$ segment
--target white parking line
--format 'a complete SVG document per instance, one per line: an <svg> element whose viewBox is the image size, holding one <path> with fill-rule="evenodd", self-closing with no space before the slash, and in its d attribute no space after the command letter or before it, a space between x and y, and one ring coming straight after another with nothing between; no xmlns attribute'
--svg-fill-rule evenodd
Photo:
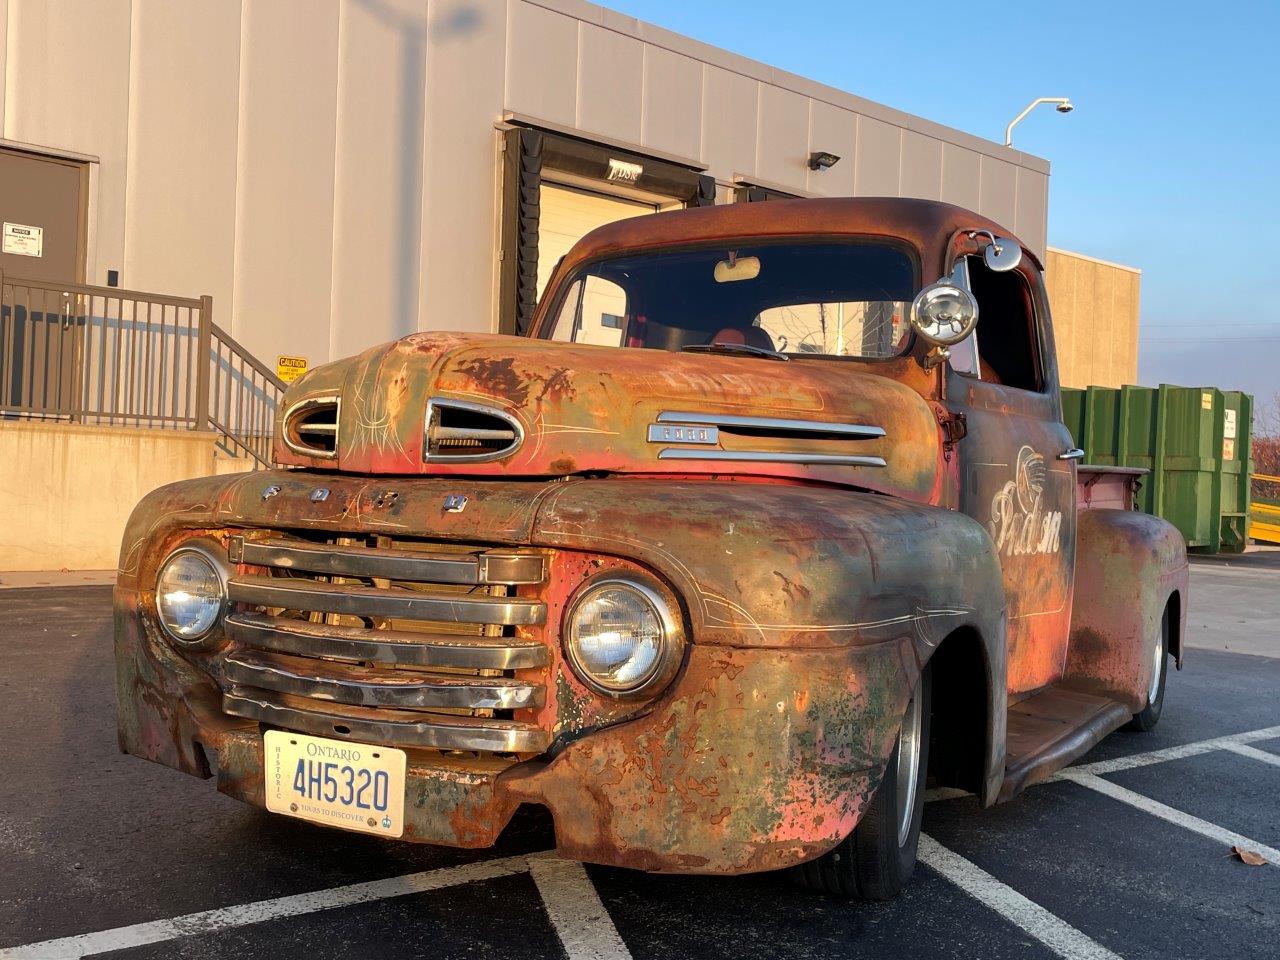
<svg viewBox="0 0 1280 960"><path fill-rule="evenodd" d="M1228 750L1239 755L1270 764L1280 766L1280 755L1240 743L1224 744L1224 749Z"/></svg>
<svg viewBox="0 0 1280 960"><path fill-rule="evenodd" d="M530 871L555 930L571 960L631 960L629 952L581 864L560 860L548 852L484 861L193 913L173 918L0 949L0 960L65 960L225 930L271 920L433 890ZM1274 726L1068 768L1044 782L1066 779L1224 844L1253 850L1280 866L1280 851L1115 784L1099 775L1225 750L1257 761L1280 765L1280 756L1249 746L1252 742L1280 738L1280 726ZM1110 951L923 833L920 839L920 859L1064 957L1115 958ZM938 787L925 793L928 801L967 796L967 791Z"/></svg>
<svg viewBox="0 0 1280 960"><path fill-rule="evenodd" d="M147 922L91 933L0 949L0 960L65 960L219 931L266 921L438 889L525 872L546 853L532 857L520 856L490 860L338 887L189 914L171 919Z"/></svg>
<svg viewBox="0 0 1280 960"><path fill-rule="evenodd" d="M545 858L529 862L530 873L540 893L549 917L570 960L631 960L631 956L582 864L578 862L551 858Z"/></svg>
<svg viewBox="0 0 1280 960"><path fill-rule="evenodd" d="M1243 744L1280 737L1280 725L1266 728L1213 738L1142 753L1076 766L1068 770L1096 774L1105 774L1173 760L1195 756L1221 749L1229 749L1229 744ZM1068 771L1063 771L1058 778Z"/></svg>
<svg viewBox="0 0 1280 960"><path fill-rule="evenodd" d="M1228 846L1234 845L1253 850L1263 855L1274 865L1280 865L1280 851L1268 846L1174 808L1083 770L1067 769L1058 774L1062 778L1074 782Z"/></svg>
<svg viewBox="0 0 1280 960"><path fill-rule="evenodd" d="M919 839L919 859L970 895L1020 928L1060 956L1072 960L1119 960L1118 956L1096 942L1080 931L922 832Z"/></svg>

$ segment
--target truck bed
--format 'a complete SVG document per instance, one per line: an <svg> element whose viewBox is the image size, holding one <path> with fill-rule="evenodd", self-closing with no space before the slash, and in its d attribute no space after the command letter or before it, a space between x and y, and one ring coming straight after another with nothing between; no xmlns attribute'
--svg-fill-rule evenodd
<svg viewBox="0 0 1280 960"><path fill-rule="evenodd" d="M1105 465L1082 464L1077 469L1077 510L1104 509L1134 510L1135 498L1142 477L1150 472L1145 468L1125 467Z"/></svg>

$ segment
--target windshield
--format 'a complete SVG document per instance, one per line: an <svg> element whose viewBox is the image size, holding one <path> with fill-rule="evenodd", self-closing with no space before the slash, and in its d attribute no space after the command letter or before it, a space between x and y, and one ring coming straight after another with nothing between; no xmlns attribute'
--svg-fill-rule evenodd
<svg viewBox="0 0 1280 960"><path fill-rule="evenodd" d="M571 278L543 336L560 341L600 345L653 348L674 351L710 344L736 345L800 356L893 357L904 351L910 334L906 314L916 286L913 259L900 247L877 242L772 242L642 253L587 264Z"/></svg>

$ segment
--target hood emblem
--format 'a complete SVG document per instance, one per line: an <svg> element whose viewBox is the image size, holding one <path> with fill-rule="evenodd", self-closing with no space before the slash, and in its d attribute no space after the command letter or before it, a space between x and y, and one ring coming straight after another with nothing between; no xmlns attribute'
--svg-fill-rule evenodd
<svg viewBox="0 0 1280 960"><path fill-rule="evenodd" d="M309 498L311 502L324 502L328 497L330 492L328 488L318 487L312 491Z"/></svg>
<svg viewBox="0 0 1280 960"><path fill-rule="evenodd" d="M711 425L653 423L648 426L648 443L672 443L718 444L719 440L719 426Z"/></svg>
<svg viewBox="0 0 1280 960"><path fill-rule="evenodd" d="M266 487L261 494L261 499L265 501L274 497L279 494L281 490L280 486L272 484Z"/></svg>
<svg viewBox="0 0 1280 960"><path fill-rule="evenodd" d="M443 503L443 511L453 513L461 513L465 508L468 502L468 498L464 495L460 494L450 494L445 496Z"/></svg>

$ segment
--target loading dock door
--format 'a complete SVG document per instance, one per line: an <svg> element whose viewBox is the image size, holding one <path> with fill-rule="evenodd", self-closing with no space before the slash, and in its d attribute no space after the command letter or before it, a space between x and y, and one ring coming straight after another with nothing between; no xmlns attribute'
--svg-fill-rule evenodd
<svg viewBox="0 0 1280 960"><path fill-rule="evenodd" d="M623 219L657 212L657 205L543 181L540 187L540 220L538 238L538 270L537 291L540 298L557 263L581 237L597 227Z"/></svg>

